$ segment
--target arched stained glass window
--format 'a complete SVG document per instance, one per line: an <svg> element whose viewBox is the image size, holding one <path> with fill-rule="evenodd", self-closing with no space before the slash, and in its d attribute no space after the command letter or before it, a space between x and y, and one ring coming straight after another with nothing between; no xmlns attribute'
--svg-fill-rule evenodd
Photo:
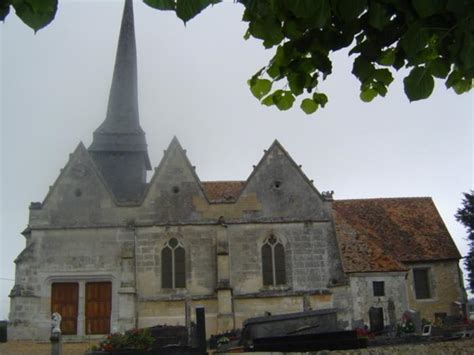
<svg viewBox="0 0 474 355"><path fill-rule="evenodd" d="M161 253L161 266L162 284L162 288L186 288L185 262L185 250L181 243L175 238L171 238L165 245Z"/></svg>
<svg viewBox="0 0 474 355"><path fill-rule="evenodd" d="M276 239L274 235L271 235L265 242L262 247L262 264L263 286L274 286L279 285L286 284L285 252L282 243Z"/></svg>

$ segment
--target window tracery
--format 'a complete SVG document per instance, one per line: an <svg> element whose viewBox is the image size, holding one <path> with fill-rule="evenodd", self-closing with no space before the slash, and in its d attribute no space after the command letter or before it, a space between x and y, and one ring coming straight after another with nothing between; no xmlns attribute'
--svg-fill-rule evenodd
<svg viewBox="0 0 474 355"><path fill-rule="evenodd" d="M171 238L165 245L161 253L161 266L162 284L162 288L170 288L168 289L182 288L186 288L185 265L185 250L183 245L175 238Z"/></svg>
<svg viewBox="0 0 474 355"><path fill-rule="evenodd" d="M285 252L283 244L272 234L264 243L261 249L262 257L262 264L263 286L274 286L286 284Z"/></svg>

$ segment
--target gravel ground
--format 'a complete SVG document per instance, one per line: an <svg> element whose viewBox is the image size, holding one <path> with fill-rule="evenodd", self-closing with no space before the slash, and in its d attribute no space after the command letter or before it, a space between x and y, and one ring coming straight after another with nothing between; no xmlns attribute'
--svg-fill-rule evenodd
<svg viewBox="0 0 474 355"><path fill-rule="evenodd" d="M41 342L41 343L30 341L10 341L6 343L0 343L0 355L51 355L51 344L48 342ZM90 347L96 343L82 343L64 343L62 349L63 355L84 355L84 352L90 348Z"/></svg>
<svg viewBox="0 0 474 355"><path fill-rule="evenodd" d="M474 339L464 339L460 340L440 343L435 343L420 345L402 345L387 347L379 347L363 349L342 351L327 351L317 352L317 354L324 355L328 354L341 355L403 355L407 354L424 355L448 355L452 354L459 355L469 355L474 354ZM10 341L7 343L0 343L0 355L51 355L51 347L50 343L42 342L41 343L29 341ZM82 343L63 343L63 355L84 355L84 352L96 343L80 342Z"/></svg>

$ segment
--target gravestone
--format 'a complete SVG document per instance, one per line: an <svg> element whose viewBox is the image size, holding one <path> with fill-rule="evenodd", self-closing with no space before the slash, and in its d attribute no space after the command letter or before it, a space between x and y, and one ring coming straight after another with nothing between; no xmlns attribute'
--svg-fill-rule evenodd
<svg viewBox="0 0 474 355"><path fill-rule="evenodd" d="M0 343L4 343L7 342L7 326L8 322L6 321L0 321Z"/></svg>

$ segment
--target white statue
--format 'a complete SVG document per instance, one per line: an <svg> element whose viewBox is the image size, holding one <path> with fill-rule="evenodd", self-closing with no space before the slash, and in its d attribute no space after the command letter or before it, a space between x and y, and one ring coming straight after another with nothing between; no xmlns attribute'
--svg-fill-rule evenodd
<svg viewBox="0 0 474 355"><path fill-rule="evenodd" d="M51 317L51 330L52 334L61 334L60 324L61 324L62 317L58 312L54 312Z"/></svg>

